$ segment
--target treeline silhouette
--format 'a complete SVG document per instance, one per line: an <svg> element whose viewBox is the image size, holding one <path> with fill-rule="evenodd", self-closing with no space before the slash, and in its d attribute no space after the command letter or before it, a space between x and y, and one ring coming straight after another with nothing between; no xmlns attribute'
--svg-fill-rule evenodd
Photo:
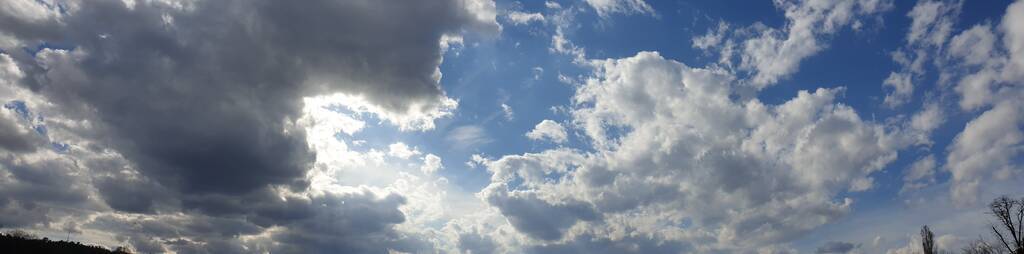
<svg viewBox="0 0 1024 254"><path fill-rule="evenodd" d="M35 236L19 230L0 233L0 252L7 253L23 253L46 254L66 254L70 253L79 254L128 254L132 253L127 247L118 247L113 250L108 249L100 246L83 244L78 242L62 241L54 241L47 238L40 239Z"/></svg>
<svg viewBox="0 0 1024 254"><path fill-rule="evenodd" d="M994 238L991 242L982 238L980 238L971 242L960 251L965 254L1024 254L1024 198L1019 199L1013 199L1006 196L1002 196L992 201L989 205L989 214L995 218L995 222L991 222L988 226ZM926 224L920 231L922 242L922 252L925 254L954 253L947 251L939 251L935 245L934 234Z"/></svg>

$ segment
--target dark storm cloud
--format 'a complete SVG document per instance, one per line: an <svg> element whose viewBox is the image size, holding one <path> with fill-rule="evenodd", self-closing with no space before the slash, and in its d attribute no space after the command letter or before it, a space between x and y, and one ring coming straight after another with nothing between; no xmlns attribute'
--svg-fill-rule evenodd
<svg viewBox="0 0 1024 254"><path fill-rule="evenodd" d="M172 199L167 195L167 191L161 186L145 179L130 178L121 176L123 177L98 177L93 179L93 185L99 192L108 205L112 208L116 210L134 213L153 213L157 211L157 207L161 201Z"/></svg>
<svg viewBox="0 0 1024 254"><path fill-rule="evenodd" d="M4 30L25 42L63 42L74 46L70 51L44 50L37 55L39 66L26 67L28 86L72 110L82 109L83 115L102 122L110 134L110 143L152 179L175 190L187 193L243 193L274 184L304 187L304 174L313 156L300 129L291 128L287 119L298 119L302 97L338 91L365 95L372 102L398 113L419 109L418 105L435 106L443 96L434 74L442 56L438 41L444 35L482 26L460 1L414 1L409 3L368 1L321 1L296 3L277 1L203 1L185 4L184 9L142 1L130 8L120 1L86 1L74 6L58 21L27 24L6 21L16 28ZM31 65L23 55L21 65ZM18 20L9 16L0 20Z"/></svg>
<svg viewBox="0 0 1024 254"><path fill-rule="evenodd" d="M390 249L410 251L428 249L430 245L391 228L406 219L398 209L406 200L398 195L379 197L368 192L352 194L301 194L307 189L306 174L315 156L308 147L304 130L293 122L300 117L303 97L339 92L357 94L388 111L400 114L419 114L436 110L446 98L438 83L442 36L460 34L466 31L494 32L498 25L478 19L463 0L417 1L334 0L288 1L138 1L130 6L119 0L92 0L57 2L46 15L18 9L0 9L0 34L16 39L22 48L2 48L25 74L17 80L1 80L0 85L19 86L55 105L66 120L88 122L88 131L68 127L68 134L89 140L69 153L51 156L68 159L26 162L13 154L48 150L46 140L34 141L9 117L0 118L0 174L10 174L0 182L0 221L4 227L42 224L54 221L41 201L73 207L103 201L109 208L89 206L88 211L112 210L144 214L150 217L115 216L107 213L82 227L114 233L141 251L175 250L180 253L247 253L258 247L278 253L318 253L331 250L355 253L383 253ZM249 241L238 240L241 235L264 237ZM281 192L294 192L282 200ZM87 158L81 154L102 155Z"/></svg>
<svg viewBox="0 0 1024 254"><path fill-rule="evenodd" d="M89 199L88 194L89 187L79 179L76 166L71 160L42 160L38 161L17 159L16 155L0 153L0 174L0 215L0 228L11 227L25 227L43 225L47 225L52 222L53 217L83 209L95 208L96 204Z"/></svg>

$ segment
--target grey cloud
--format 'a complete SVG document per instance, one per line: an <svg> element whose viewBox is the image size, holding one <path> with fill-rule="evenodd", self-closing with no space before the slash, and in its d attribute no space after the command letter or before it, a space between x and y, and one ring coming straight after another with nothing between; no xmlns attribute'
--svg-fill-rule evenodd
<svg viewBox="0 0 1024 254"><path fill-rule="evenodd" d="M75 172L77 168L72 161L59 159L32 161L19 159L13 155L0 155L0 175L4 179L0 181L0 209L5 216L0 221L0 227L16 227L45 226L52 222L54 217L71 212L81 209L95 209L98 205L89 197L90 189Z"/></svg>
<svg viewBox="0 0 1024 254"><path fill-rule="evenodd" d="M470 233L463 233L459 235L458 241L458 245L459 249L468 254L497 253L497 246L495 241L485 236L483 236L475 232Z"/></svg>
<svg viewBox="0 0 1024 254"><path fill-rule="evenodd" d="M143 239L159 239L172 248L180 248L185 245L200 245L225 239L230 239L237 234L259 232L260 228L239 218L210 217L208 216L183 214L146 217L127 216L110 213L102 214L82 226L87 229L96 230L116 234L125 240L134 238Z"/></svg>
<svg viewBox="0 0 1024 254"><path fill-rule="evenodd" d="M539 254L546 253L687 253L693 251L690 245L686 243L677 241L666 241L646 236L631 236L621 239L611 240L607 238L590 235L580 235L568 242L553 244L534 246L528 249L527 253L535 253Z"/></svg>
<svg viewBox="0 0 1024 254"><path fill-rule="evenodd" d="M5 151L13 153L34 152L42 143L37 134L27 129L24 125L20 124L17 118L14 114L7 112L0 112L0 151ZM0 109L4 111L8 111L8 109Z"/></svg>
<svg viewBox="0 0 1024 254"><path fill-rule="evenodd" d="M18 50L3 48L5 62L13 59L22 75L2 75L0 85L22 89L55 105L61 122L87 122L87 127L55 126L62 136L78 138L67 153L28 148L25 135L12 135L15 125L5 117L0 120L0 150L45 153L51 159L28 165L16 155L2 154L0 173L11 175L0 180L0 209L5 227L43 225L57 219L49 205L59 203L79 212L103 214L85 228L113 233L141 250L172 250L182 253L247 253L260 248L279 253L384 253L389 249L411 251L431 249L431 245L392 228L406 219L398 208L406 201L399 195L380 197L368 192L353 194L307 194L307 174L315 155L307 146L305 133L294 121L300 117L303 97L340 92L364 97L372 104L392 113L414 115L429 113L450 102L438 84L442 36L476 32L487 34L498 30L497 25L473 12L474 2L465 0L386 2L368 0L287 2L283 1L139 1L130 6L116 0L57 1L46 18L32 18L35 13L0 8L0 33L19 41ZM38 52L26 52L20 48L43 48ZM241 241L238 236L249 236L257 240Z"/></svg>
<svg viewBox="0 0 1024 254"><path fill-rule="evenodd" d="M163 244L149 237L143 236L132 236L128 241L135 251L141 253L166 253L167 251Z"/></svg>
<svg viewBox="0 0 1024 254"><path fill-rule="evenodd" d="M366 191L348 194L329 194L293 197L275 204L264 204L259 208L245 214L209 216L199 212L176 214L168 214L138 217L113 214L104 214L86 224L85 228L118 234L120 238L131 243L137 249L159 249L164 248L181 253L250 253L254 251L268 251L274 253L385 253L389 250L412 252L428 251L433 247L414 236L396 231L391 227L406 220L398 207L406 203L404 198L394 194L381 197ZM258 235L271 226L279 227L268 234ZM249 240L240 240L238 236L250 236Z"/></svg>
<svg viewBox="0 0 1024 254"><path fill-rule="evenodd" d="M0 129L4 126L13 128L17 138L22 139L25 147L15 149L8 143L0 148L0 215L0 228L11 227L15 228L30 227L56 227L53 223L57 219L78 214L82 211L101 208L102 204L91 198L91 188L82 173L82 169L76 160L63 157L60 150L51 144L48 136L53 132L44 124L45 120L24 101L8 101L0 111ZM19 94L1 86L0 91L8 92L12 95ZM12 84L7 80L0 80L0 85Z"/></svg>
<svg viewBox="0 0 1024 254"><path fill-rule="evenodd" d="M600 218L596 210L588 203L572 200L554 203L539 199L535 193L519 193L515 192L509 193L501 190L492 192L487 197L487 201L493 206L497 207L516 229L532 237L544 240L556 240L561 239L566 230L580 221L592 221Z"/></svg>
<svg viewBox="0 0 1024 254"><path fill-rule="evenodd" d="M315 196L310 199L309 209L315 210L312 216L294 220L284 225L288 230L275 234L271 237L282 245L273 253L386 253L390 250L409 252L429 252L432 246L414 236L394 230L392 225L404 222L406 217L397 209L406 202L404 197L393 194L379 198L368 191L360 194Z"/></svg>
<svg viewBox="0 0 1024 254"><path fill-rule="evenodd" d="M853 250L859 247L859 244L855 244L847 242L843 242L831 241L833 242L828 242L821 246L816 249L815 254L825 254L832 253L843 254L848 253Z"/></svg>
<svg viewBox="0 0 1024 254"><path fill-rule="evenodd" d="M35 57L42 68L32 67L31 59L21 57L33 89L68 108L90 108L94 114L80 116L99 120L110 134L111 145L137 165L142 172L161 184L184 193L243 193L272 185L305 186L303 176L314 154L306 147L303 130L289 127L289 120L298 118L302 97L339 91L360 94L384 108L401 113L432 109L444 96L437 84L436 70L441 58L438 40L444 35L482 26L460 1L415 4L360 1L319 1L296 4L274 1L205 1L190 3L183 9L152 2L140 2L129 8L121 1L91 1L78 3L57 21L45 27L12 29L4 31L26 41L63 41L75 46L71 51L45 50ZM53 33L32 33L24 30L44 30Z"/></svg>
<svg viewBox="0 0 1024 254"><path fill-rule="evenodd" d="M75 203L85 201L87 193L83 190L85 186L78 186L74 185L76 176L72 173L74 165L70 162L66 161L54 160L56 161L44 161L36 163L16 161L12 162L4 162L1 164L11 175L11 179L16 182L5 186L2 190L14 195L31 195L40 200L50 200L59 201L65 203Z"/></svg>
<svg viewBox="0 0 1024 254"><path fill-rule="evenodd" d="M32 226L48 222L50 218L46 215L49 213L49 208L35 205L34 203L23 203L22 201L14 199L5 195L6 196L0 197L0 213L4 214L4 216L0 216L0 226L5 227L14 227L12 228Z"/></svg>
<svg viewBox="0 0 1024 254"><path fill-rule="evenodd" d="M160 206L166 206L171 205L162 203L172 200L166 189L162 186L147 179L141 179L129 176L120 175L113 177L97 177L93 179L93 185L98 191L108 205L115 210L136 213L154 213L158 211Z"/></svg>

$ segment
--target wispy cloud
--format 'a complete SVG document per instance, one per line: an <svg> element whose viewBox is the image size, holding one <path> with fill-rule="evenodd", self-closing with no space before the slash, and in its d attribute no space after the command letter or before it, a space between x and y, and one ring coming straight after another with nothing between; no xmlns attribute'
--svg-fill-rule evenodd
<svg viewBox="0 0 1024 254"><path fill-rule="evenodd" d="M493 142L494 140L488 136L486 130L480 126L474 125L468 125L455 128L448 132L446 139L452 147L462 150L471 149Z"/></svg>

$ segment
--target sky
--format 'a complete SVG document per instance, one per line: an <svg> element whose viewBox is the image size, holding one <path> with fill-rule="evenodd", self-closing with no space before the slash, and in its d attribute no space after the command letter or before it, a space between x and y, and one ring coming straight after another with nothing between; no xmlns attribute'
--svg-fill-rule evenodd
<svg viewBox="0 0 1024 254"><path fill-rule="evenodd" d="M855 0L695 1L616 0L542 1L468 0L400 1L348 0L273 1L267 0L0 0L0 230L23 230L41 236L109 246L126 246L142 253L916 253L920 226L930 225L940 249L955 251L977 238L990 238L986 205L997 196L1024 197L1024 171L1024 1Z"/></svg>

